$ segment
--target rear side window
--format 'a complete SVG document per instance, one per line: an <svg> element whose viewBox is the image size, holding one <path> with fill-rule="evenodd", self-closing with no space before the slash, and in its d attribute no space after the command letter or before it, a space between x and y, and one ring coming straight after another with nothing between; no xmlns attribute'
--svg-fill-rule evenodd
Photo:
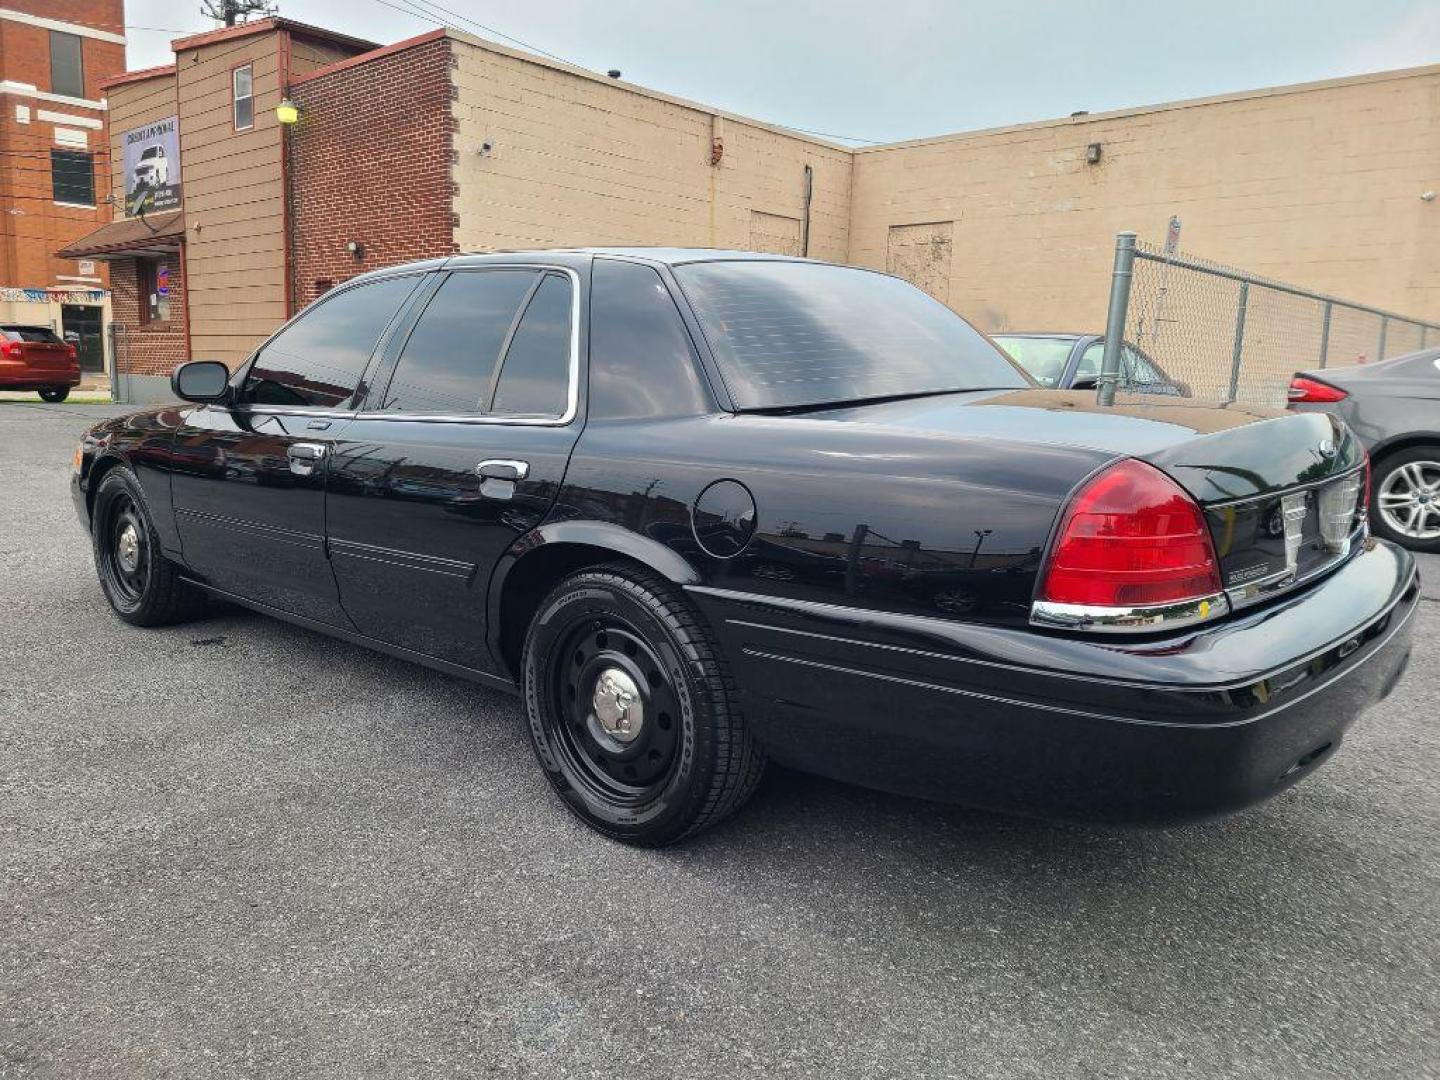
<svg viewBox="0 0 1440 1080"><path fill-rule="evenodd" d="M6 327L0 329L0 337L13 341L37 343L62 344L62 340L50 329L37 327Z"/></svg>
<svg viewBox="0 0 1440 1080"><path fill-rule="evenodd" d="M699 321L735 403L742 410L838 404L867 399L965 390L1027 387L1032 384L1006 356L955 313L913 285L890 276L847 267L797 261L737 260L679 265L674 272Z"/></svg>
<svg viewBox="0 0 1440 1080"><path fill-rule="evenodd" d="M326 297L300 316L263 347L247 375L241 397L250 404L332 409L348 407L353 401L362 376L382 332L419 281L418 277L406 276L355 286Z"/></svg>
<svg viewBox="0 0 1440 1080"><path fill-rule="evenodd" d="M589 416L593 419L609 419L693 415L707 411L711 406L685 325L659 274L652 267L598 258L593 269L590 314Z"/></svg>
<svg viewBox="0 0 1440 1080"><path fill-rule="evenodd" d="M380 409L438 415L472 414L486 411L500 352L521 304L536 282L537 273L523 270L488 270L451 273L428 304L409 335Z"/></svg>
<svg viewBox="0 0 1440 1080"><path fill-rule="evenodd" d="M571 364L573 291L569 277L548 273L530 300L503 359L492 410L496 413L552 418L561 416L567 411Z"/></svg>
<svg viewBox="0 0 1440 1080"><path fill-rule="evenodd" d="M1038 337L1012 337L995 335L994 340L1039 383L1044 387L1051 388L1058 386L1063 376L1073 345L1073 339Z"/></svg>

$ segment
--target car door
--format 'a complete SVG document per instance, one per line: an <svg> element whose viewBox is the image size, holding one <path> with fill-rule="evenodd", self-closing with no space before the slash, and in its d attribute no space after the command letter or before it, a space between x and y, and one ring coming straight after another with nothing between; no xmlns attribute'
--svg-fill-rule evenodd
<svg viewBox="0 0 1440 1080"><path fill-rule="evenodd" d="M175 434L171 488L176 523L187 568L211 586L294 615L344 627L349 625L340 604L324 546L324 487L334 431L350 417L364 392L363 375L387 330L422 278L415 274L359 283L333 292L302 313L261 347L245 371L232 404L193 408Z"/></svg>
<svg viewBox="0 0 1440 1080"><path fill-rule="evenodd" d="M328 539L342 606L360 632L386 643L470 668L495 670L486 643L486 594L493 565L516 537L539 524L556 498L576 438L581 294L579 274L566 268L489 265L443 272L394 337L384 359L390 378L379 377L367 405L335 438L327 499Z"/></svg>

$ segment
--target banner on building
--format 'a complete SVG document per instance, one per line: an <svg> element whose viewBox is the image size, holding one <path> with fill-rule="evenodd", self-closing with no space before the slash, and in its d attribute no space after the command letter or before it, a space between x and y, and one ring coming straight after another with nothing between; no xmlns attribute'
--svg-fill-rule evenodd
<svg viewBox="0 0 1440 1080"><path fill-rule="evenodd" d="M179 145L178 117L172 116L125 132L122 136L126 215L134 217L142 211L146 214L176 210L181 207L181 165Z"/></svg>

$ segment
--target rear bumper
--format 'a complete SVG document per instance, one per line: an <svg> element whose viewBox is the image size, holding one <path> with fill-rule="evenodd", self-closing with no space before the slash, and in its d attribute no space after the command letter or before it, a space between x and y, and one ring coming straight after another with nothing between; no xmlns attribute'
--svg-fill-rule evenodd
<svg viewBox="0 0 1440 1080"><path fill-rule="evenodd" d="M1334 754L1351 723L1391 692L1408 662L1419 578L1408 552L1371 540L1363 552L1322 581L1272 604L1217 625L1156 641L1093 640L694 589L695 597L720 635L737 678L747 715L772 756L784 764L890 791L1046 816L1157 823L1225 814L1268 797L1307 775Z"/></svg>
<svg viewBox="0 0 1440 1080"><path fill-rule="evenodd" d="M63 386L72 387L81 383L81 373L78 363L56 368L35 368L25 361L7 360L0 357L0 390L24 390Z"/></svg>

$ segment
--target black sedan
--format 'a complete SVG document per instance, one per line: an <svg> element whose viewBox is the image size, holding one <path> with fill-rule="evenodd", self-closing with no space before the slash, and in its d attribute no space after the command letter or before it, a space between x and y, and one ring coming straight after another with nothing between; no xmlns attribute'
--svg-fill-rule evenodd
<svg viewBox="0 0 1440 1080"><path fill-rule="evenodd" d="M1041 386L1060 389L1094 389L1099 381L1105 340L1101 335L1064 333L1027 333L996 333L992 338ZM1128 341L1122 347L1120 361L1120 387L1131 392L1187 397L1192 395L1188 385L1172 378L1147 354Z"/></svg>
<svg viewBox="0 0 1440 1080"><path fill-rule="evenodd" d="M1325 762L1359 714L1389 693L1407 663L1419 581L1409 553L1366 536L1362 447L1339 419L1154 398L1102 409L1091 394L1043 390L961 318L911 285L885 274L800 260L694 250L610 250L459 256L357 276L300 313L234 371L204 360L179 367L171 385L185 404L146 410L95 426L77 449L73 492L109 602L124 621L144 627L194 616L210 595L523 696L536 758L566 806L597 831L632 844L669 844L718 821L743 804L769 760L895 791L1048 815L1159 822L1227 812L1273 794Z"/></svg>
<svg viewBox="0 0 1440 1080"><path fill-rule="evenodd" d="M1290 407L1297 412L1323 411L1341 418L1369 450L1371 457L1371 525L1378 534L1415 550L1440 553L1440 349L1431 349L1368 365L1297 373L1289 388Z"/></svg>

